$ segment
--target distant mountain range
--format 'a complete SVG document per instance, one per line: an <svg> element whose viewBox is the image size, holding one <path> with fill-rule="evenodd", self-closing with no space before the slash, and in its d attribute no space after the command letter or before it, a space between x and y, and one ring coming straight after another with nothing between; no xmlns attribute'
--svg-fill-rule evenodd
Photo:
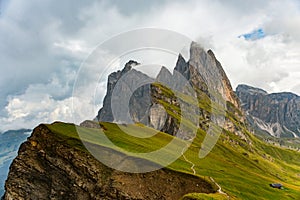
<svg viewBox="0 0 300 200"><path fill-rule="evenodd" d="M297 95L289 92L275 93L269 94L265 91L261 89L245 85L239 85L236 89L236 93L239 98L241 102L242 109L245 111L248 121L256 134L264 136L272 136L278 138L300 138L300 97Z"/></svg>

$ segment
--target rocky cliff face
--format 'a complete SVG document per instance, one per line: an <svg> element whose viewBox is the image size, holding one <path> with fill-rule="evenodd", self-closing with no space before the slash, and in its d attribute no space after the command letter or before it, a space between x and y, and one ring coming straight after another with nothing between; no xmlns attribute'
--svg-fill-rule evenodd
<svg viewBox="0 0 300 200"><path fill-rule="evenodd" d="M129 105L129 111L126 117L120 117L126 120L118 120L114 119L111 104L113 91L121 96L116 98L122 102L125 96L131 93L128 85L135 85L131 83L129 84L121 79L129 73L132 80L154 80L143 73L136 71L133 67L139 63L130 60L122 71L112 73L109 77L107 88L107 93L104 99L103 106L100 110L96 118L100 121L117 122L128 123L139 122L167 133L172 134L178 130L179 126L179 119L177 119L171 114L166 112L164 107L161 102L164 102L174 107L180 108L178 101L174 95L166 95L161 88L154 84L145 84L137 89L130 98ZM238 109L240 109L239 101L231 86L230 82L225 73L220 63L216 58L210 49L207 53L199 44L192 42L190 49L190 58L187 62L180 54L172 74L163 66L155 81L172 90L168 85L176 86L180 74L188 81L196 92L197 97L200 101L204 99L203 96L208 97L208 101L212 97L212 93L218 93L222 100L229 102ZM199 113L200 119L199 125L204 129L207 128L207 124L210 120L211 112L202 108ZM233 125L228 120L225 126L233 132ZM116 88L117 83L122 86ZM174 108L172 112L178 114ZM119 110L124 109L120 106ZM239 120L242 120L242 115Z"/></svg>
<svg viewBox="0 0 300 200"><path fill-rule="evenodd" d="M285 137L296 138L300 136L300 97L294 94L285 92L281 93L277 93L269 94L265 91L261 89L245 85L239 85L236 90L236 94L240 99L242 104L242 108L246 111L248 119L250 123L258 134L268 134L275 137Z"/></svg>
<svg viewBox="0 0 300 200"><path fill-rule="evenodd" d="M225 100L230 102L238 108L239 108L239 102L233 90L229 80L221 64L216 58L212 51L205 52L203 48L198 44L194 42L191 44L190 53L190 57L189 64L190 66L194 66L196 68L212 91L216 92L216 91L220 93Z"/></svg>
<svg viewBox="0 0 300 200"><path fill-rule="evenodd" d="M131 60L127 63L122 71L118 71L110 74L108 78L107 88L107 92L103 102L104 106L100 109L96 118L100 121L106 121L110 122L117 121L120 119L122 119L121 123L132 123L131 118L132 117L133 122L140 122L145 124L149 124L148 114L149 112L149 107L151 103L150 92L150 84L146 84L136 89L130 99L129 106L129 112L130 116L118 116L119 119L115 119L111 108L112 106L112 101L113 91L115 99L120 100L125 100L126 96L131 94L131 87L137 83L141 80L147 80L151 78L144 74L132 68L140 63ZM126 79L121 79L125 74L127 75ZM130 81L130 83L127 82Z"/></svg>
<svg viewBox="0 0 300 200"><path fill-rule="evenodd" d="M143 199L156 200L178 199L185 194L193 192L205 192L203 193L215 192L211 184L200 178L185 174L178 173L167 169L163 169L152 172L141 174L132 174L119 171L106 167L86 151L81 150L73 146L66 144L65 140L49 130L46 125L39 125L33 132L30 138L24 143L20 147L17 158L13 162L10 168L10 172L6 184L5 200L40 199L38 200L49 199L72 199L76 200L101 199L111 200L120 199ZM109 151L112 160L118 153L103 147L102 151Z"/></svg>

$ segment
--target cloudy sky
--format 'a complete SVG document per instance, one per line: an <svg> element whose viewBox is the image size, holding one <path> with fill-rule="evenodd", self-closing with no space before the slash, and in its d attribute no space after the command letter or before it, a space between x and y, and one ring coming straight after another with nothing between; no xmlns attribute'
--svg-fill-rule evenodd
<svg viewBox="0 0 300 200"><path fill-rule="evenodd" d="M263 88L269 92L289 91L300 94L300 5L299 0L274 0L270 1L250 0L239 1L235 0L190 0L184 1L164 0L144 1L140 0L80 1L66 0L62 1L46 0L42 1L36 0L0 0L0 68L1 72L0 81L0 130L24 128L32 128L40 123L60 120L72 122L72 101L83 103L76 114L80 119L93 118L96 113L84 113L85 108L94 106L90 99L72 99L72 93L73 85L81 63L98 44L117 34L134 29L148 27L163 28L181 33L198 42L207 49L212 49L222 64L235 88L240 82ZM90 79L97 79L97 74L92 74ZM102 83L103 89L107 83Z"/></svg>

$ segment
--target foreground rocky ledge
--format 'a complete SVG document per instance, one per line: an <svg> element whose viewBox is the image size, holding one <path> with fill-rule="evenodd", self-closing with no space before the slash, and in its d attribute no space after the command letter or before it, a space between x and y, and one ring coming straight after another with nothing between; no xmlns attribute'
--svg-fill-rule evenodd
<svg viewBox="0 0 300 200"><path fill-rule="evenodd" d="M17 156L12 163L5 187L6 191L4 200L19 199L103 199L178 199L187 193L198 192L210 193L215 191L212 185L208 182L200 178L191 175L180 173L166 169L163 169L152 172L141 174L132 174L119 171L109 168L98 161L88 153L77 148L70 146L55 134L51 132L46 125L41 125L36 128L26 142L21 145Z"/></svg>

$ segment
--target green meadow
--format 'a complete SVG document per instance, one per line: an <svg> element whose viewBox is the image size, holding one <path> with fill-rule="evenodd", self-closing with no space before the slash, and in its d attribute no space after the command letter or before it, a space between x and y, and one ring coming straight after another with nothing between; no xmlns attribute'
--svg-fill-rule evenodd
<svg viewBox="0 0 300 200"><path fill-rule="evenodd" d="M209 180L211 176L222 188L222 191L228 194L231 199L271 199L275 200L290 199L300 199L300 153L298 152L269 145L264 143L251 134L245 131L252 143L246 142L234 134L227 131L223 132L217 143L210 153L205 158L201 159L198 156L201 145L201 141L205 135L204 131L199 130L195 139L188 149L184 154L185 158L181 156L175 161L165 168L182 173L191 174ZM158 164L163 165L162 159L165 156L174 156L178 151L178 146L181 148L185 147L186 142L165 133L160 132L140 124L123 125L105 122L101 122L101 128L85 128L69 124L59 122L46 126L59 138L64 141L69 145L83 151L87 151L81 141L89 143L98 146L110 148L123 153L129 156L133 156L145 159ZM226 195L218 193L214 194L196 194L188 194L182 199L227 199ZM166 147L173 140L174 146L165 150L162 158L157 158L149 157L147 153ZM284 189L274 189L268 185L275 182L284 184ZM196 174L193 174L190 162L194 163ZM127 134L129 132L140 136L136 137ZM106 142L108 137L111 142ZM79 136L77 131L81 131Z"/></svg>

